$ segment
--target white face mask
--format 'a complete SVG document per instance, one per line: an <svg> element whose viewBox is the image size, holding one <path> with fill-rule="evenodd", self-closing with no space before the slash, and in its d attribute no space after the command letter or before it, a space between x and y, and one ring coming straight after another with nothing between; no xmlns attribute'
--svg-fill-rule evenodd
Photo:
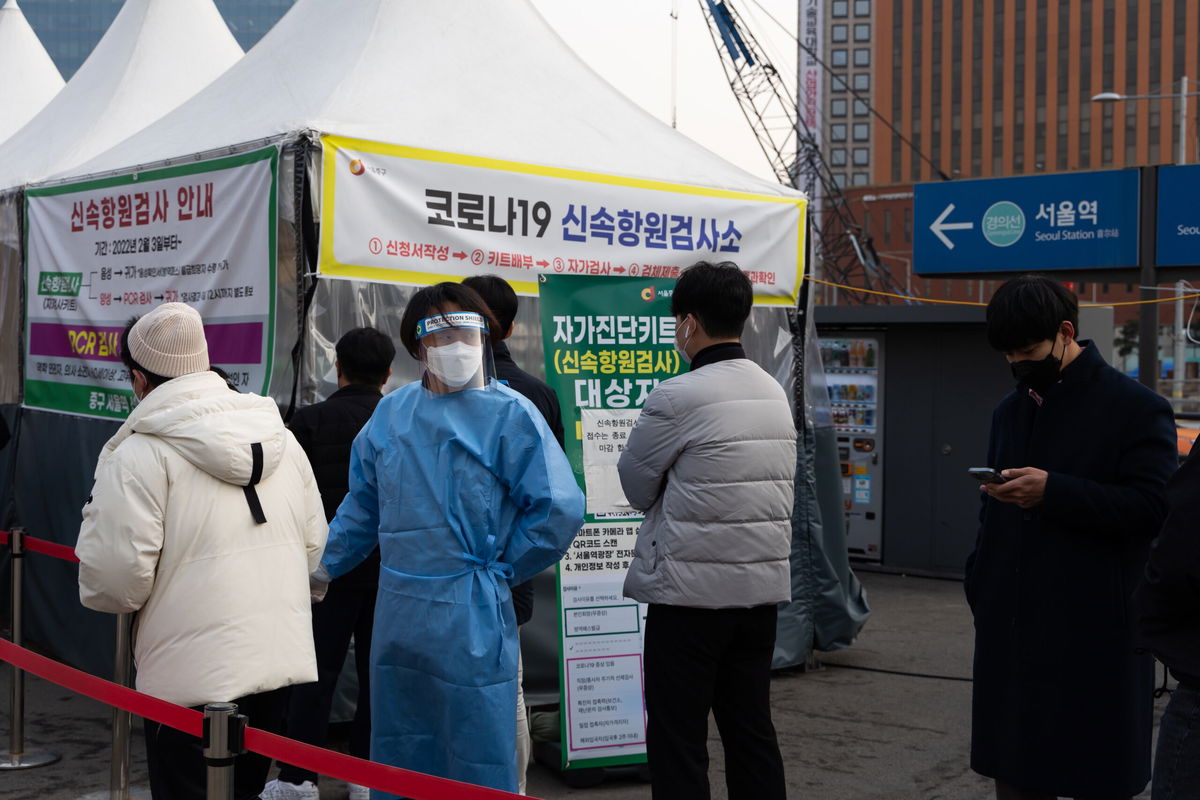
<svg viewBox="0 0 1200 800"><path fill-rule="evenodd" d="M684 338L683 345L680 345L678 339L678 332L673 343L675 348L684 362L690 364L691 358L687 353L685 349L694 331L694 322L692 329Z"/></svg>
<svg viewBox="0 0 1200 800"><path fill-rule="evenodd" d="M469 344L464 342L455 342L444 346L425 348L425 362L430 371L448 387L456 389L465 385L482 369L482 346Z"/></svg>

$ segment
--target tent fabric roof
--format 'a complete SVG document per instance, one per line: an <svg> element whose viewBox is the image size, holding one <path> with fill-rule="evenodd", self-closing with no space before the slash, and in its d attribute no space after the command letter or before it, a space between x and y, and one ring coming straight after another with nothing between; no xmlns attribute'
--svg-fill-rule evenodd
<svg viewBox="0 0 1200 800"><path fill-rule="evenodd" d="M0 85L0 142L6 140L41 110L65 86L62 77L15 0L8 0L0 9L0 75L9 76Z"/></svg>
<svg viewBox="0 0 1200 800"><path fill-rule="evenodd" d="M171 110L216 78L243 55L212 0L128 0L84 64L53 100L0 147L0 188L31 182L71 168L108 149Z"/></svg>
<svg viewBox="0 0 1200 800"><path fill-rule="evenodd" d="M58 177L78 176L134 167L246 142L307 130L410 146L627 176L778 195L793 195L792 189L758 178L727 162L648 114L593 72L551 28L527 0L358 0L352 3L300 0L236 66L182 106L107 152Z"/></svg>

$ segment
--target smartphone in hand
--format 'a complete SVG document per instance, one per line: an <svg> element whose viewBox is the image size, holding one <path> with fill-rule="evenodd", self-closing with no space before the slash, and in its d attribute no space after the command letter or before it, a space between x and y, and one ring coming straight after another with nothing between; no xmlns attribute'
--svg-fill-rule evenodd
<svg viewBox="0 0 1200 800"><path fill-rule="evenodd" d="M1008 479L1001 475L999 471L989 467L973 467L968 469L968 473L982 483L1000 484L1006 482Z"/></svg>

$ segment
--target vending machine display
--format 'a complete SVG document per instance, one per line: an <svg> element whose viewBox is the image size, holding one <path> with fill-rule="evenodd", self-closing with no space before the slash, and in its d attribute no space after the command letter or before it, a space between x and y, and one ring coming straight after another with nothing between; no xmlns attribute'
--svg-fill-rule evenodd
<svg viewBox="0 0 1200 800"><path fill-rule="evenodd" d="M882 468L883 340L882 334L848 335L820 339L821 358L825 369L839 452L843 485L843 500L848 551L852 559L879 563L881 558L883 482Z"/></svg>

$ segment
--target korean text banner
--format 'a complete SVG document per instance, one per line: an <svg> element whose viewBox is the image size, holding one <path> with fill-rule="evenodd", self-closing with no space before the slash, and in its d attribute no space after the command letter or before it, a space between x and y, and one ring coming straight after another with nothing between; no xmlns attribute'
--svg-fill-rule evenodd
<svg viewBox="0 0 1200 800"><path fill-rule="evenodd" d="M324 140L323 205L326 224L322 225L319 270L323 275L422 284L486 273L502 276L522 294L535 295L538 274L560 274L676 278L681 269L699 260L733 261L746 271L754 286L756 304L794 305L802 275L806 203L803 198L760 195L599 174L326 136Z"/></svg>
<svg viewBox="0 0 1200 800"><path fill-rule="evenodd" d="M93 181L28 190L26 200L27 305L25 383L25 406L87 416L124 419L132 408L133 397L128 375L120 359L120 335L127 321L165 302L184 302L196 308L204 319L211 363L226 370L235 386L266 394L270 374L275 304L275 200L278 151L274 147L237 156Z"/></svg>
<svg viewBox="0 0 1200 800"><path fill-rule="evenodd" d="M642 686L642 640L646 607L623 595L623 582L631 560L641 517L627 502L618 477L617 462L644 403L656 384L687 369L674 347L675 321L669 312L674 279L546 275L541 278L540 309L548 384L557 392L562 410L568 459L587 498L586 523L558 567L563 768L642 763L645 751L645 719Z"/></svg>

